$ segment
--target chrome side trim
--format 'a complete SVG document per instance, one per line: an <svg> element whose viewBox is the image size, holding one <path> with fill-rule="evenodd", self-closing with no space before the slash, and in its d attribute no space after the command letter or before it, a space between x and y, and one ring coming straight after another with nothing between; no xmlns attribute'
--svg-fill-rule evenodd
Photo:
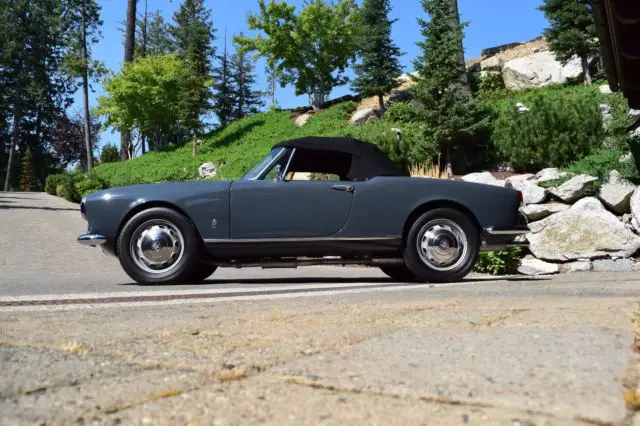
<svg viewBox="0 0 640 426"><path fill-rule="evenodd" d="M290 238L257 238L235 239L204 239L204 243L208 244L225 243L284 243L307 242L329 242L334 241L338 242L343 241L399 241L401 237L388 237L312 237Z"/></svg>
<svg viewBox="0 0 640 426"><path fill-rule="evenodd" d="M520 228L506 229L495 229L491 227L485 229L485 232L490 235L513 236L517 236L524 235L530 232L529 228L524 227Z"/></svg>
<svg viewBox="0 0 640 426"><path fill-rule="evenodd" d="M78 243L84 245L89 246L93 246L93 247L102 245L106 243L107 241L106 237L100 234L83 234L77 237Z"/></svg>

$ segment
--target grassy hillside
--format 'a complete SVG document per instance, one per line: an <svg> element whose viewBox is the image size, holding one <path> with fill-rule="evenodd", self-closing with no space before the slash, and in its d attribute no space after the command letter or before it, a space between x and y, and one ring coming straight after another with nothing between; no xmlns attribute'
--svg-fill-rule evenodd
<svg viewBox="0 0 640 426"><path fill-rule="evenodd" d="M193 158L190 145L163 152L151 152L132 160L101 165L95 168L93 173L108 182L112 186L165 181L181 181L198 179L198 167L205 162L212 162L223 165L216 179L235 179L244 174L279 141L312 135L335 136L350 136L371 140L375 134L375 139L379 139L381 131L394 126L388 123L378 123L360 127L352 126L348 123L348 118L355 107L353 103L343 103L312 116L307 124L301 128L294 125L290 111L277 111L258 114L236 122L205 137L198 149L197 155Z"/></svg>

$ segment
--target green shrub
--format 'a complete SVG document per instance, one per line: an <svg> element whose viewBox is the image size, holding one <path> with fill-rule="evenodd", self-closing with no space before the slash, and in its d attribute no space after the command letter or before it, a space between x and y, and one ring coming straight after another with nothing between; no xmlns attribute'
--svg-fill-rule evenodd
<svg viewBox="0 0 640 426"><path fill-rule="evenodd" d="M106 144L101 151L100 160L101 163L112 163L118 161L118 148L113 144Z"/></svg>
<svg viewBox="0 0 640 426"><path fill-rule="evenodd" d="M386 109L384 118L387 121L398 123L411 123L419 120L416 113L416 109L412 107L411 102L394 102Z"/></svg>
<svg viewBox="0 0 640 426"><path fill-rule="evenodd" d="M492 105L494 120L492 126L493 141L504 157L519 171L536 171L545 167L564 167L573 161L583 158L602 146L605 135L602 118L598 105L598 96L593 91L580 88L556 89L540 89L534 92L527 92L519 99L511 94L507 99ZM530 111L519 112L515 105L520 100Z"/></svg>
<svg viewBox="0 0 640 426"><path fill-rule="evenodd" d="M94 176L87 174L80 174L75 176L74 183L75 191L78 195L80 199L94 192L109 188L108 183L104 179Z"/></svg>
<svg viewBox="0 0 640 426"><path fill-rule="evenodd" d="M73 179L70 175L65 175L65 178L61 179L60 183L56 187L56 195L66 199L71 202L75 202L76 203L80 201L80 197L76 190Z"/></svg>
<svg viewBox="0 0 640 426"><path fill-rule="evenodd" d="M56 174L47 176L45 183L45 192L51 195L57 195L57 188L65 179L69 179L69 176L65 174Z"/></svg>
<svg viewBox="0 0 640 426"><path fill-rule="evenodd" d="M489 251L480 253L474 267L474 272L496 275L506 275L515 274L521 263L521 250L518 248L509 248L501 251Z"/></svg>
<svg viewBox="0 0 640 426"><path fill-rule="evenodd" d="M640 177L633 158L620 162L620 157L625 153L621 150L617 149L601 149L593 154L571 163L567 169L570 173L577 174L585 174L597 177L602 181L607 181L609 174L612 170L617 170L623 178L629 179L635 181Z"/></svg>

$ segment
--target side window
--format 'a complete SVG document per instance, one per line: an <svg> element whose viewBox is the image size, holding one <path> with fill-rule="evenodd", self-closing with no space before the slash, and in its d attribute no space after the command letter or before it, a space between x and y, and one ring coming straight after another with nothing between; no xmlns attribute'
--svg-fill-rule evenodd
<svg viewBox="0 0 640 426"><path fill-rule="evenodd" d="M271 168L268 172L264 175L263 180L282 180L283 178L282 173L284 173L285 168L289 160L292 151L287 150L287 151Z"/></svg>

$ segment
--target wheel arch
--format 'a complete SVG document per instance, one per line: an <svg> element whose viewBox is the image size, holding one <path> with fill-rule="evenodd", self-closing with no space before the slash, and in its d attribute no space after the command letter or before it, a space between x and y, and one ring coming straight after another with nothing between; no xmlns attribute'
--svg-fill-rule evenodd
<svg viewBox="0 0 640 426"><path fill-rule="evenodd" d="M404 224L402 236L402 240L403 246L406 242L406 239L410 229L414 222L423 214L431 210L438 208L449 208L457 210L466 215L474 224L478 232L478 238L481 238L482 226L474 213L467 207L460 203L450 200L443 199L441 200L434 200L425 202L414 209L407 218Z"/></svg>
<svg viewBox="0 0 640 426"><path fill-rule="evenodd" d="M118 225L115 241L118 241L122 230L124 226L129 220L140 212L154 208L166 208L174 211L184 216L193 227L198 236L200 241L203 242L202 237L197 227L191 217L181 208L175 204L165 201L156 200L154 201L150 201L138 204L133 207L127 212ZM114 246L114 252L117 257L117 243Z"/></svg>

